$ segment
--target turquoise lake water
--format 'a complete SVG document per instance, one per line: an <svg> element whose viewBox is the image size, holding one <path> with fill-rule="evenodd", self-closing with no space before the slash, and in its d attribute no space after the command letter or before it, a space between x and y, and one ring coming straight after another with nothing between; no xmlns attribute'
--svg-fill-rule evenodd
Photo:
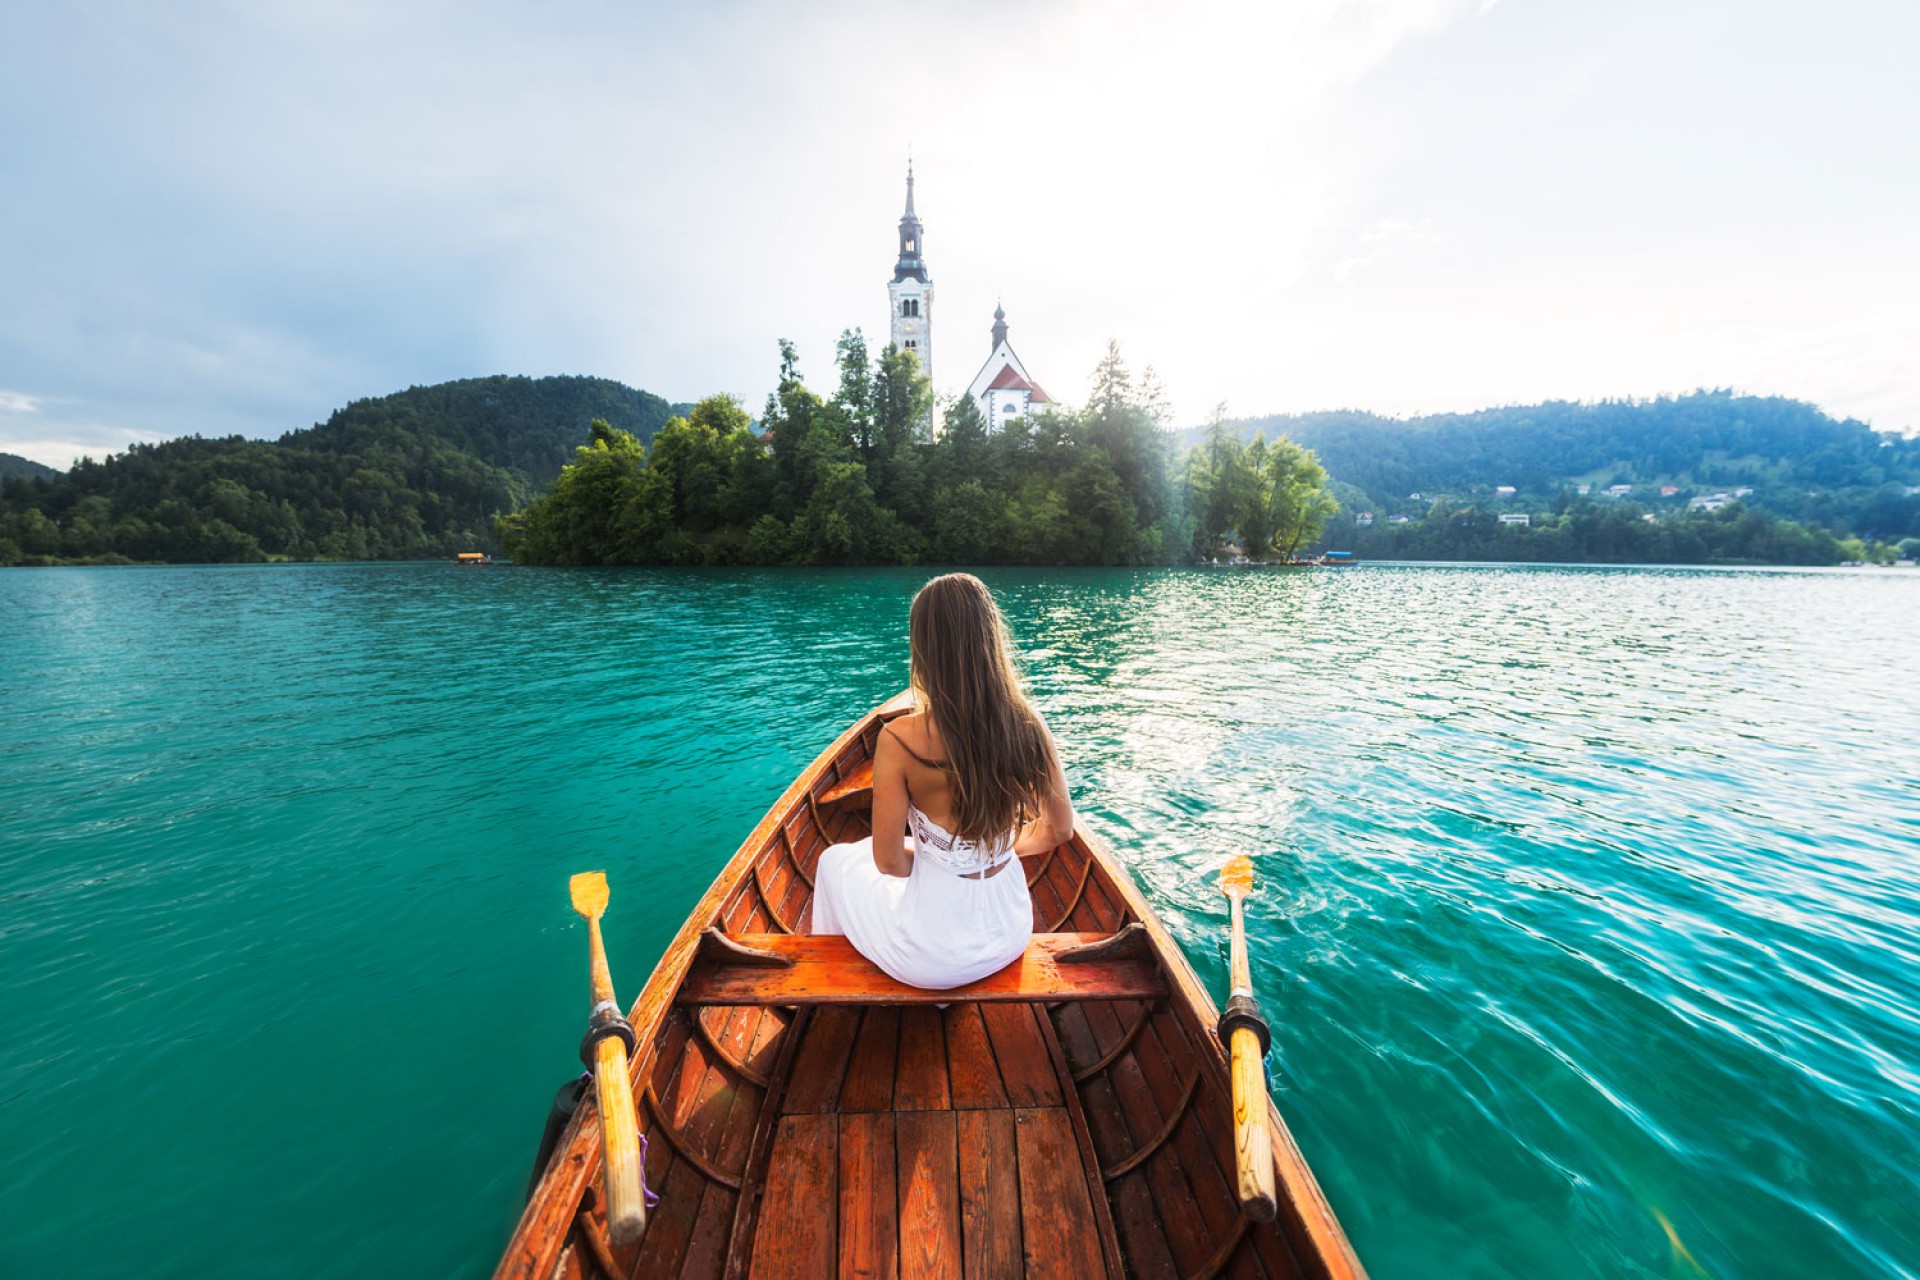
<svg viewBox="0 0 1920 1280"><path fill-rule="evenodd" d="M1261 884L1250 912L1254 973L1275 1026L1274 1079L1280 1107L1376 1280L1434 1277L1920 1277L1920 573L1365 566L1325 572L992 571L1087 822L1107 835L1213 988L1224 980L1223 910L1212 877L1227 854L1251 854ZM486 1275L514 1223L551 1091L573 1072L585 1011L585 940L566 902L571 871L607 869L612 970L629 1000L692 903L788 780L846 723L904 685L906 604L924 573L581 571L361 565L4 571L0 590L0 1276Z"/></svg>

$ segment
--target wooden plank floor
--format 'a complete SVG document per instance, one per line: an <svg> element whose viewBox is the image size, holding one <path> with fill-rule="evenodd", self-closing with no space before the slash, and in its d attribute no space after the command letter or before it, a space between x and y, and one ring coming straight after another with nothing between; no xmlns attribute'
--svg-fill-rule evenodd
<svg viewBox="0 0 1920 1280"><path fill-rule="evenodd" d="M1106 1274L1096 1216L1070 1115L1033 1006L956 1003L946 1009L840 1008L820 1010L797 1048L781 1119L776 1127L754 1240L752 1275L971 1278L1053 1275L1081 1280Z"/></svg>
<svg viewBox="0 0 1920 1280"><path fill-rule="evenodd" d="M1234 1199L1228 1122L1214 1083L1195 1090L1196 1050L1165 997L1058 1005L961 1001L947 1007L832 1005L816 1007L793 1049L758 1192L740 1196L736 1240L753 1242L743 1273L761 1276L972 1277L1024 1276L1293 1277L1301 1272L1277 1229L1242 1222ZM1124 922L1125 910L1083 860L1063 855L1026 860L1036 930L1109 932ZM864 814L842 811L824 814L830 835L795 833L794 856L769 869L767 893L781 918L804 932L811 914L809 886L785 867L796 863L810 874L827 840L864 834ZM700 1217L731 1202L710 1187ZM707 1274L694 1247L681 1274Z"/></svg>

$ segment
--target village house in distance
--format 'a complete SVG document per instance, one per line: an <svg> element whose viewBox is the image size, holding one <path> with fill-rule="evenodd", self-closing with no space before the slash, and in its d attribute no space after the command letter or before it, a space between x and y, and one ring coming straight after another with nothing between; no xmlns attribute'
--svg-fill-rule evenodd
<svg viewBox="0 0 1920 1280"><path fill-rule="evenodd" d="M915 210L913 170L909 161L905 212L899 222L899 253L888 289L890 308L890 341L901 349L914 351L930 381L933 377L931 320L934 289L924 256L924 229ZM1053 403L1052 399L1032 377L1009 343L1004 309L996 304L991 331L991 354L967 387L966 394L975 400L987 430L995 433L1014 420ZM938 434L938 423L929 423L932 434Z"/></svg>

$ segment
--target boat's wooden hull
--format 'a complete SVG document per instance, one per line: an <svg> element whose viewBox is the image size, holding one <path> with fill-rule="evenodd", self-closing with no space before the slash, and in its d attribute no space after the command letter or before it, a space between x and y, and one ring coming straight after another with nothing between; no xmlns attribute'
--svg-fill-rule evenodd
<svg viewBox="0 0 1920 1280"><path fill-rule="evenodd" d="M1126 998L1025 1001L991 990L936 1003L856 1003L810 991L799 1005L710 1003L730 996L709 929L736 936L806 934L815 864L827 844L869 834L862 794L830 799L867 771L881 722L906 708L899 698L857 722L795 781L734 855L667 949L630 1014L639 1045L633 1060L634 1092L648 1143L647 1182L662 1198L638 1247L613 1251L604 1236L598 1120L589 1101L566 1128L498 1267L497 1277L951 1275L1362 1277L1363 1273L1316 1182L1269 1102L1280 1203L1276 1222L1255 1224L1238 1212L1227 1058L1212 1031L1217 1010L1162 925L1114 857L1090 834L1026 861L1038 933L1108 935L1139 921L1150 947L1114 988L1148 993Z"/></svg>

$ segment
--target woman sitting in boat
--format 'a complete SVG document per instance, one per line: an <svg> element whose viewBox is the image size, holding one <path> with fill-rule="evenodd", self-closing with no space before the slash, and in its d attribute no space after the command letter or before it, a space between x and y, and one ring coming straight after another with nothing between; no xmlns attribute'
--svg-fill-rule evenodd
<svg viewBox="0 0 1920 1280"><path fill-rule="evenodd" d="M813 904L813 932L846 935L855 948L896 980L923 988L947 989L984 978L1022 955L1032 931L1032 907L1018 855L1045 851L1071 838L1074 815L1053 739L1021 689L1003 616L985 585L970 574L950 574L930 580L913 599L909 619L910 677L918 709L883 726L875 752L871 837L826 849L819 860Z"/></svg>

